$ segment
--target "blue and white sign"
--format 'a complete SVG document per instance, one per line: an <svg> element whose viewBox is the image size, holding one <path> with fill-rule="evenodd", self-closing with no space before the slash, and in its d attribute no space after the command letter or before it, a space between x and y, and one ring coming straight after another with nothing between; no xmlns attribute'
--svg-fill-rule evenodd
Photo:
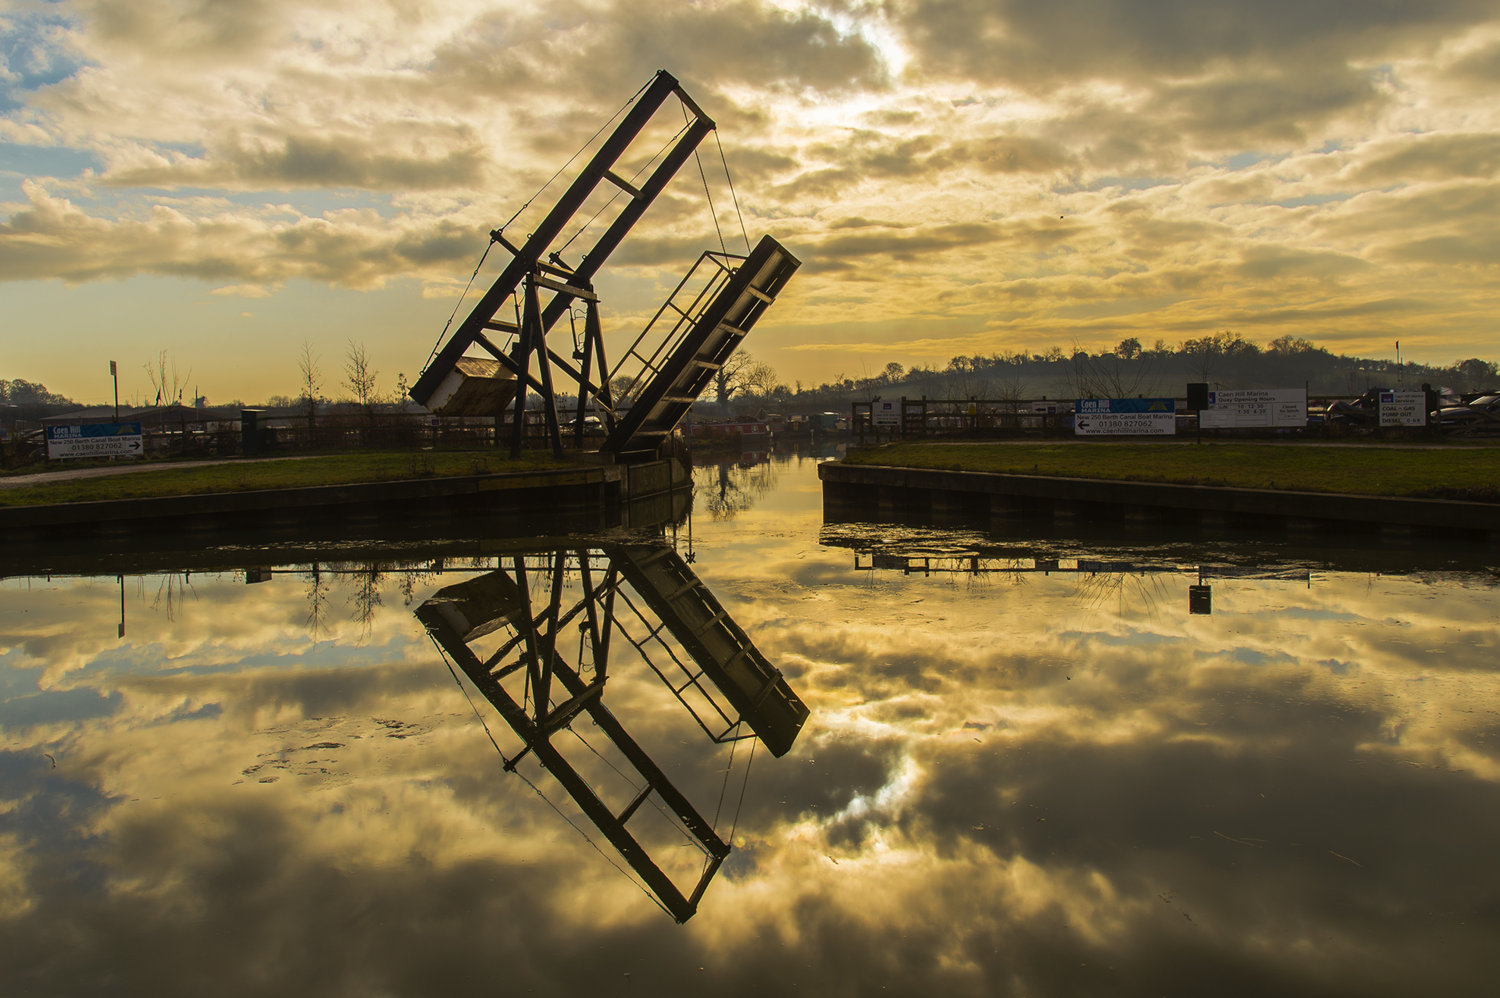
<svg viewBox="0 0 1500 998"><path fill-rule="evenodd" d="M871 421L873 426L897 427L901 425L901 403L896 401L883 401L877 400L871 403Z"/></svg>
<svg viewBox="0 0 1500 998"><path fill-rule="evenodd" d="M1426 396L1424 391L1385 390L1379 393L1378 399L1379 425L1383 427L1390 426L1422 427L1427 422Z"/></svg>
<svg viewBox="0 0 1500 998"><path fill-rule="evenodd" d="M47 459L68 459L110 457L141 457L144 452L141 422L105 423L47 427Z"/></svg>
<svg viewBox="0 0 1500 998"><path fill-rule="evenodd" d="M1170 398L1136 399L1080 399L1075 402L1074 415L1075 435L1171 435L1175 433L1175 400Z"/></svg>

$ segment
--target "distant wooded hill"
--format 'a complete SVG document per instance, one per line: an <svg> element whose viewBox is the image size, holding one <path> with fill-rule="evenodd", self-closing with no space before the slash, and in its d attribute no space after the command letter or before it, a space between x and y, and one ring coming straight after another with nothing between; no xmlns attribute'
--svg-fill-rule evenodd
<svg viewBox="0 0 1500 998"><path fill-rule="evenodd" d="M15 418L28 420L37 419L76 407L77 403L66 397L49 391L44 385L32 383L21 379L10 380L0 379L0 404L12 407Z"/></svg>
<svg viewBox="0 0 1500 998"><path fill-rule="evenodd" d="M1357 395L1373 387L1418 387L1424 383L1461 392L1485 392L1500 388L1496 363L1472 357L1445 367L1337 355L1302 338L1282 337L1263 348L1230 331L1188 341L1173 350L1161 341L1149 349L1133 338L1122 341L1114 350L1096 354L1053 347L1040 354L1021 352L953 357L943 370L888 364L879 376L839 380L777 398L768 393L764 401L797 407L810 406L838 407L874 396L937 399L1016 399L1093 397L1183 396L1189 382L1207 382L1212 390L1307 387L1311 395Z"/></svg>
<svg viewBox="0 0 1500 998"><path fill-rule="evenodd" d="M1472 357L1445 367L1336 355L1306 339L1283 336L1263 348L1234 332L1222 332L1169 347L1161 340L1148 349L1134 338L1123 339L1113 350L1096 354L1078 350L1069 353L1054 345L1042 353L1017 352L953 357L943 370L888 363L878 375L839 379L811 388L786 385L771 368L740 350L718 383L704 397L705 406L731 401L736 408L843 411L851 401L869 401L873 396L942 399L979 399L990 400L1093 397L1184 396L1189 382L1207 382L1214 390L1306 387L1312 396L1358 395L1373 387L1418 387L1424 383L1462 393L1500 391L1497 363ZM0 404L12 405L11 418L34 419L79 407L76 402L29 381L0 379ZM301 405L290 398L277 397L269 405ZM404 401L404 383L398 383L395 400Z"/></svg>

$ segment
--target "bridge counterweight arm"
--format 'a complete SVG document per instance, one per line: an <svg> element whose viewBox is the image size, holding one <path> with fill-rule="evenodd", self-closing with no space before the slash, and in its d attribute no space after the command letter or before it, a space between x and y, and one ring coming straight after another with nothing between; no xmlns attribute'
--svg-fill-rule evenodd
<svg viewBox="0 0 1500 998"><path fill-rule="evenodd" d="M676 95L697 117L655 171L580 264L570 285L586 282L596 273L627 232L714 125L688 97L672 74L660 70L572 184L524 243L518 248L500 239L514 254L494 283L414 383L408 394L424 406L479 334L526 278L544 265L552 246L600 183L607 183L610 171L670 95ZM543 337L575 297L559 291L544 309L540 332Z"/></svg>

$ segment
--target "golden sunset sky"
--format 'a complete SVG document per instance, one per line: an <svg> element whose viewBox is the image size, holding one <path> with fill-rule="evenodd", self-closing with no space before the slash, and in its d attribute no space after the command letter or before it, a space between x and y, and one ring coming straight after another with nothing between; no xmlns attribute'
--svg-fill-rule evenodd
<svg viewBox="0 0 1500 998"><path fill-rule="evenodd" d="M84 401L109 398L108 360L120 361L122 398L148 394L144 365L164 350L210 403L298 393L297 354L310 342L333 395L350 340L366 346L385 392L419 372L488 239L659 68L673 73L719 127L703 149L704 175L689 165L619 251L602 286L607 329L632 334L701 249L719 248L705 178L729 249L743 245L718 152L721 143L750 238L773 234L805 264L746 345L792 385L876 373L889 362L944 367L952 355L1180 341L1230 328L1260 345L1288 333L1344 353L1437 363L1495 355L1500 233L1500 12L1491 0L1232 0L1214 3L1168 0L713 2L709 3L277 0L0 0L0 377L29 379Z"/></svg>

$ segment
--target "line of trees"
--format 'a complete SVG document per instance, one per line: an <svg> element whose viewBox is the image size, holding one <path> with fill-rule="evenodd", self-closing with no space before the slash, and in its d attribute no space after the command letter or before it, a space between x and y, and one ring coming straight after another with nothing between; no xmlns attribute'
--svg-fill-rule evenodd
<svg viewBox="0 0 1500 998"><path fill-rule="evenodd" d="M1231 330L1182 341L1175 349L1159 339L1149 347L1134 337L1124 338L1112 349L1099 352L1050 346L1041 352L1017 351L954 356L944 368L912 367L890 362L877 374L856 379L840 377L810 389L792 392L784 399L769 397L767 402L835 408L877 394L937 398L1123 397L1182 394L1188 382L1206 382L1216 389L1294 387L1305 385L1316 394L1357 395L1372 387L1431 384L1465 393L1500 389L1500 374L1495 363L1472 357L1444 367L1337 355L1305 338L1284 335L1262 347Z"/></svg>
<svg viewBox="0 0 1500 998"><path fill-rule="evenodd" d="M316 352L310 341L304 340L296 358L298 378L298 392L296 396L282 394L270 396L265 403L269 407L299 410L311 424L320 410L330 404L354 404L368 417L380 405L405 405L408 388L404 374L397 374L392 392L387 394L380 391L378 385L379 372L374 368L364 345L351 339L347 342L342 371L343 377L335 386L342 394L336 399L325 394L328 384L323 370L321 355Z"/></svg>
<svg viewBox="0 0 1500 998"><path fill-rule="evenodd" d="M1500 373L1496 363L1475 357L1437 366L1337 355L1305 338L1284 335L1261 347L1228 329L1171 346L1159 339L1149 347L1133 336L1121 340L1113 349L1094 353L1076 346L1069 352L1054 344L1041 352L1017 351L953 356L944 368L912 367L889 361L878 373L855 379L841 376L812 388L784 382L770 365L741 349L715 374L706 403L728 416L732 408L843 409L852 401L867 400L873 395L997 400L1048 397L1125 397L1183 393L1187 382L1206 382L1219 389L1307 386L1316 395L1357 395L1372 387L1431 384L1461 392L1500 391ZM378 376L362 343L348 341L339 384L342 400L369 416L378 405L405 406L407 381L399 374L389 395L378 391ZM302 411L311 426L320 410L337 401L326 396L327 381L317 351L305 340L296 358L298 395L272 395L265 405ZM0 380L0 400L20 419L35 419L76 408L80 404L26 380ZM192 371L180 376L175 361L163 350L144 368L158 404L179 403Z"/></svg>
<svg viewBox="0 0 1500 998"><path fill-rule="evenodd" d="M9 426L16 421L34 421L63 412L78 408L78 403L67 397L51 391L44 385L22 379L0 380L0 426Z"/></svg>

